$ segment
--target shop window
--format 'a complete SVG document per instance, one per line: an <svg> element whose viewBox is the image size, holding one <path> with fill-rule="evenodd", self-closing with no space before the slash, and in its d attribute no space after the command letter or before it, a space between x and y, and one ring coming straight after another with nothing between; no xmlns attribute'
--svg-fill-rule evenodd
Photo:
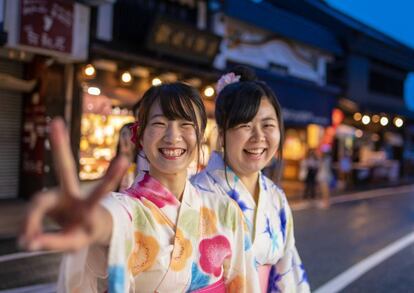
<svg viewBox="0 0 414 293"><path fill-rule="evenodd" d="M102 177L106 171L112 158L115 156L119 137L119 130L123 125L134 121L134 117L131 111L127 109L123 109L116 107L112 107L112 103L110 99L104 96L91 96L84 93L83 106L83 111L81 123L80 158L80 171L79 176L81 180L93 180Z"/></svg>

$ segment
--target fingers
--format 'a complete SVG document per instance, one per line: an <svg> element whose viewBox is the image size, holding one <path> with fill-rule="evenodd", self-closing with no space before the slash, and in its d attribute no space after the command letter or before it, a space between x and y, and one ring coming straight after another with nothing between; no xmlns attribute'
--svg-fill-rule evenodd
<svg viewBox="0 0 414 293"><path fill-rule="evenodd" d="M77 195L81 194L80 193L79 183L77 174L76 167L70 147L70 142L68 132L65 126L65 124L62 118L59 117L52 120L50 124L50 138L55 166L56 173L60 183L63 194Z"/></svg>
<svg viewBox="0 0 414 293"><path fill-rule="evenodd" d="M24 224L22 233L19 240L19 244L21 247L31 249L34 240L38 235L42 233L43 220L47 212L51 209L57 205L57 196L56 191L51 190L46 192L41 193L35 196L33 201L29 208Z"/></svg>
<svg viewBox="0 0 414 293"><path fill-rule="evenodd" d="M81 229L76 229L76 230L58 233L46 233L37 235L32 241L29 250L35 251L40 250L68 251L75 251L87 246L91 243L91 236Z"/></svg>
<svg viewBox="0 0 414 293"><path fill-rule="evenodd" d="M121 155L115 158L111 163L105 175L101 181L93 191L87 199L88 203L92 206L96 204L96 203L110 192L114 191L118 185L127 170L129 166L129 161L125 156Z"/></svg>

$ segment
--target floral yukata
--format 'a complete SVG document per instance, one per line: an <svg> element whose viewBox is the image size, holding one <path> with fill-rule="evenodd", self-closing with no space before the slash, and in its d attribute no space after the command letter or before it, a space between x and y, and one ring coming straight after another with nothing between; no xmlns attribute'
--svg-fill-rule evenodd
<svg viewBox="0 0 414 293"><path fill-rule="evenodd" d="M205 288L217 287L217 291L206 291L209 292L259 292L258 278L248 230L240 210L233 201L201 193L188 181L185 187L181 202L155 179L144 172L125 193L114 193L103 202L112 215L113 221L113 230L110 245L106 253L100 254L107 257L106 261L102 261L102 257L91 257L95 252L88 252L83 280L77 288L81 292L87 291L103 292L106 290L90 289L99 287L95 281L90 281L88 276L106 278L105 283L109 292L205 292ZM74 287L71 283L71 276L67 276L64 286L72 292ZM101 263L100 270L95 263L99 258Z"/></svg>
<svg viewBox="0 0 414 293"><path fill-rule="evenodd" d="M253 249L259 270L264 267L271 268L267 272L264 286L262 285L262 289L268 292L309 292L310 290L305 271L295 246L292 215L285 194L269 179L261 173L259 174L260 186L260 191L257 204L238 177L230 168L226 166L227 180L224 169L224 163L221 154L214 151L205 170L193 177L192 181L195 187L203 191L232 198L241 208L250 231L251 238L253 242Z"/></svg>

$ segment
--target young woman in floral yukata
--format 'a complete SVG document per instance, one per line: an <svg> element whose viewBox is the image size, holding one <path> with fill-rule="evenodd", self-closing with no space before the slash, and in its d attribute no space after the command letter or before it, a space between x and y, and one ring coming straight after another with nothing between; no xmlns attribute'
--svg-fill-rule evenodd
<svg viewBox="0 0 414 293"><path fill-rule="evenodd" d="M51 127L51 139L61 185L59 191L51 191L37 196L29 214L22 241L25 246L33 250L43 249L78 250L75 254L65 256L62 264L58 290L64 292L260 292L258 279L247 226L238 205L228 198L214 196L205 191L198 191L187 179L187 167L197 156L206 122L206 115L200 95L191 87L182 83L173 83L150 88L143 96L139 114L137 134L137 146L145 155L149 163L149 171L138 176L132 186L123 193L113 193L100 201L104 195L116 185L126 164L125 159L119 158L114 161L102 183L85 199L81 198L73 160L70 154L67 136L62 120L53 120ZM64 228L57 234L42 233L41 220L47 213Z"/></svg>
<svg viewBox="0 0 414 293"><path fill-rule="evenodd" d="M263 82L257 80L255 74L248 68L239 66L219 80L217 87L219 92L216 102L215 114L219 132L219 140L223 148L223 153L214 151L205 170L197 175L192 180L193 184L201 190L233 199L240 207L248 224L258 269L262 292L306 292L310 290L306 275L295 245L293 222L291 211L284 193L269 179L260 172L271 160L277 152L279 160L282 156L283 132L283 123L280 106L273 91Z"/></svg>

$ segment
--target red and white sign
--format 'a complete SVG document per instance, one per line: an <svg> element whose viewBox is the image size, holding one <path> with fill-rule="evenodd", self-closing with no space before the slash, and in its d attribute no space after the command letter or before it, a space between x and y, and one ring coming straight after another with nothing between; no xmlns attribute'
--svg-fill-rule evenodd
<svg viewBox="0 0 414 293"><path fill-rule="evenodd" d="M9 33L7 46L25 50L35 53L54 56L67 59L80 61L87 59L89 32L89 7L71 1L63 0L13 0L7 2L7 15L17 17L8 17L7 21L7 25Z"/></svg>

